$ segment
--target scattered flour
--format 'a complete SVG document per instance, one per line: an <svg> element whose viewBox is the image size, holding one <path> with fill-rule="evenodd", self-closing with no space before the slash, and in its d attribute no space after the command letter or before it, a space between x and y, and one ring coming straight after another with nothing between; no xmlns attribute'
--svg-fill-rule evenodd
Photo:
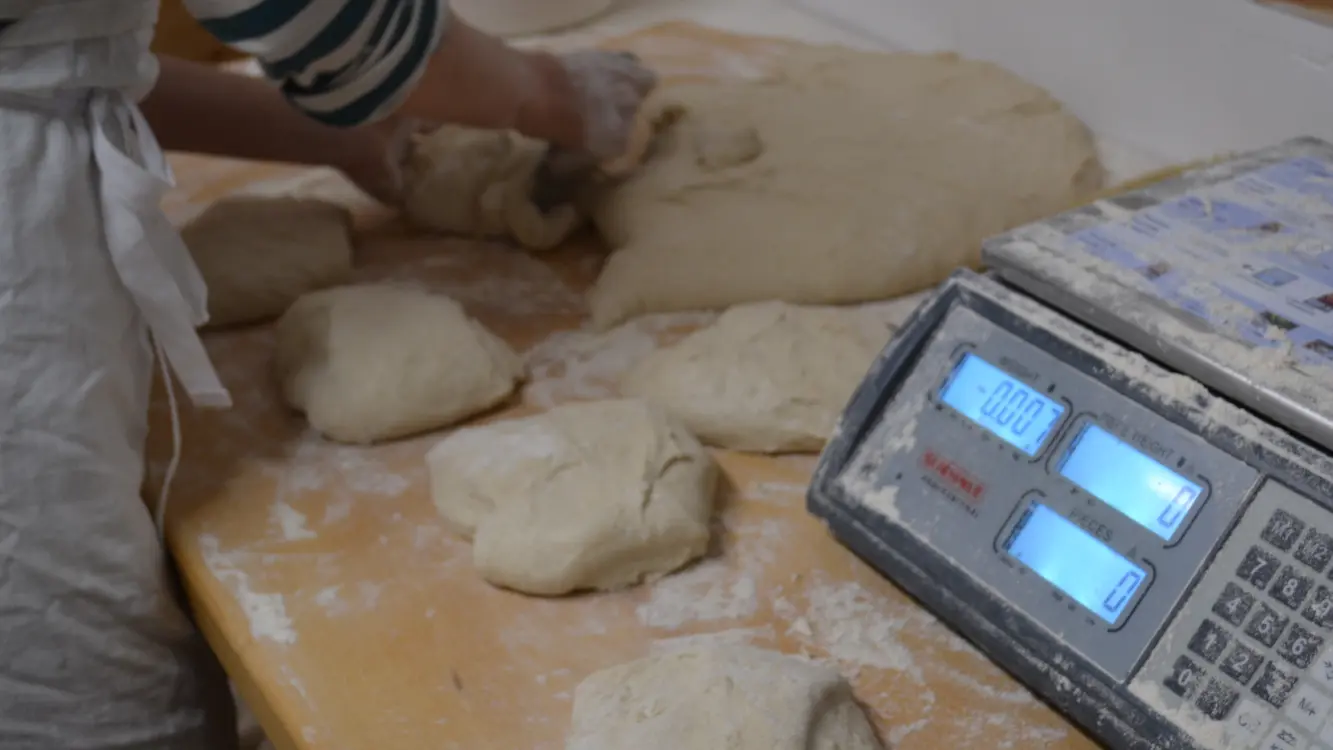
<svg viewBox="0 0 1333 750"><path fill-rule="evenodd" d="M349 611L348 605L339 596L340 585L334 585L320 589L314 597L315 603L322 608L325 613L330 616L336 616L344 614Z"/></svg>
<svg viewBox="0 0 1333 750"><path fill-rule="evenodd" d="M670 331L690 329L705 325L716 318L715 313L676 313L641 317L608 332L581 330L556 332L531 348L525 354L530 381L523 391L524 402L538 407L549 407L568 400L589 400L614 396L619 377L658 347L659 338Z"/></svg>
<svg viewBox="0 0 1333 750"><path fill-rule="evenodd" d="M748 571L732 571L724 560L714 559L705 561L681 573L663 578L653 586L649 600L635 610L640 623L650 627L674 630L693 622L743 619L754 615L758 608L758 596L756 580Z"/></svg>
<svg viewBox="0 0 1333 750"><path fill-rule="evenodd" d="M280 527L284 540L291 541L316 538L316 534L306 526L307 517L284 502L278 502L270 507L270 513L272 520Z"/></svg>
<svg viewBox="0 0 1333 750"><path fill-rule="evenodd" d="M775 637L774 629L770 626L755 628L738 628L721 631L654 640L650 647L650 653L654 655L672 653L697 647L709 647L749 645L757 641L771 640Z"/></svg>
<svg viewBox="0 0 1333 750"><path fill-rule="evenodd" d="M268 640L284 645L296 644L297 635L292 622L286 612L284 599L281 594L260 594L251 589L248 574L238 568L230 555L221 552L218 537L204 533L198 540L206 567L218 580L227 584L248 618L252 636L257 639Z"/></svg>
<svg viewBox="0 0 1333 750"><path fill-rule="evenodd" d="M898 637L901 632L915 617L897 615L881 605L872 594L856 583L831 584L815 582L805 588L807 603L804 616L799 616L797 606L782 597L774 605L775 613L791 622L788 633L800 637L806 630L811 634L805 639L851 671L853 677L864 668L884 669L906 674L918 682L924 682L923 675L911 652Z"/></svg>

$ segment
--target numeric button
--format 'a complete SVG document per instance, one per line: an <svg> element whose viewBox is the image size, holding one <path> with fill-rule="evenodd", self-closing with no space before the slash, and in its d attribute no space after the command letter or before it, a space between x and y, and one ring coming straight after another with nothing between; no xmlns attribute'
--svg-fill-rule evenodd
<svg viewBox="0 0 1333 750"><path fill-rule="evenodd" d="M1188 644L1188 649L1210 663L1216 663L1219 658L1231 640L1230 634L1215 623L1210 620L1205 619Z"/></svg>
<svg viewBox="0 0 1333 750"><path fill-rule="evenodd" d="M1308 668L1323 647L1324 639L1311 633L1298 624L1294 624L1278 651L1283 658L1292 664L1302 669Z"/></svg>
<svg viewBox="0 0 1333 750"><path fill-rule="evenodd" d="M1296 683L1297 678L1283 671L1270 662L1265 667L1263 672L1252 689L1253 693L1277 708L1282 708L1289 697Z"/></svg>
<svg viewBox="0 0 1333 750"><path fill-rule="evenodd" d="M1313 624L1323 628L1333 627L1333 591L1322 585L1317 588L1313 598L1302 612L1302 616Z"/></svg>
<svg viewBox="0 0 1333 750"><path fill-rule="evenodd" d="M1299 574L1290 566L1285 566L1270 591L1271 596L1291 609L1296 610L1303 604L1313 586L1313 579Z"/></svg>
<svg viewBox="0 0 1333 750"><path fill-rule="evenodd" d="M1242 643L1238 642L1222 662L1219 667L1222 672L1243 685L1247 685L1262 664L1264 660L1257 652Z"/></svg>
<svg viewBox="0 0 1333 750"><path fill-rule="evenodd" d="M1232 625L1239 627L1249 613L1255 601L1254 597L1238 585L1234 583L1227 583L1223 592L1212 608L1213 613ZM1333 603L1329 606L1333 609Z"/></svg>
<svg viewBox="0 0 1333 750"><path fill-rule="evenodd" d="M1302 540L1294 553L1295 558L1318 573L1322 573L1333 558L1333 536L1321 533L1312 528Z"/></svg>
<svg viewBox="0 0 1333 750"><path fill-rule="evenodd" d="M1245 630L1246 634L1260 642L1267 647L1271 647L1275 645L1286 627L1288 620L1266 605L1261 604L1259 610L1250 620Z"/></svg>
<svg viewBox="0 0 1333 750"><path fill-rule="evenodd" d="M1203 669L1187 657L1182 656L1178 658L1173 666L1172 672L1163 683L1173 693L1183 698L1190 697L1195 691L1198 683L1204 676Z"/></svg>
<svg viewBox="0 0 1333 750"><path fill-rule="evenodd" d="M1266 541L1282 551L1290 551L1305 528L1305 523L1287 511L1277 509L1261 533L1261 537Z"/></svg>
<svg viewBox="0 0 1333 750"><path fill-rule="evenodd" d="M1205 715L1214 720L1219 721L1226 719L1236 704L1239 698L1239 692L1213 678L1197 698L1196 705Z"/></svg>
<svg viewBox="0 0 1333 750"><path fill-rule="evenodd" d="M1278 558L1256 546L1248 551L1237 570L1237 576L1241 579L1249 582L1261 590L1266 589L1273 579L1279 569Z"/></svg>

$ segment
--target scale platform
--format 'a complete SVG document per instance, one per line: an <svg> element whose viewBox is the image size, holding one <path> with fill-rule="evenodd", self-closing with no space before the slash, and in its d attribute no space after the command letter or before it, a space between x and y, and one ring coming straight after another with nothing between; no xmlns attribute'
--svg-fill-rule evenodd
<svg viewBox="0 0 1333 750"><path fill-rule="evenodd" d="M1333 145L1300 138L1103 201L997 237L984 245L987 274L959 271L917 310L871 368L821 457L807 501L839 539L1110 748L1150 750L1333 750L1333 408Z"/></svg>

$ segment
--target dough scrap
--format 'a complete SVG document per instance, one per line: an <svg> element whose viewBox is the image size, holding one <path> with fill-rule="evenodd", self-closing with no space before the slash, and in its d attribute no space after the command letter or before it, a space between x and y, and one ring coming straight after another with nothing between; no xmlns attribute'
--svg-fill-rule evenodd
<svg viewBox="0 0 1333 750"><path fill-rule="evenodd" d="M295 303L276 324L275 369L286 404L305 414L311 426L330 439L345 443L368 444L451 425L499 404L513 392L523 372L521 360L508 345L466 314L460 305L447 297L383 284L345 286L307 294Z"/></svg>
<svg viewBox="0 0 1333 750"><path fill-rule="evenodd" d="M646 104L646 114L660 129L643 166L617 186L600 192L592 207L593 220L614 251L589 295L595 325L605 329L639 314L716 308L772 299L805 304L837 304L889 298L935 285L957 267L978 264L982 239L1067 208L1102 185L1103 174L1089 130L1045 92L996 66L944 54L878 53L797 44L783 58L778 80L687 83L658 88Z"/></svg>
<svg viewBox="0 0 1333 750"><path fill-rule="evenodd" d="M180 231L208 288L208 328L260 322L278 317L302 294L346 282L352 272L351 214L340 205L319 200L263 197L234 197L218 200Z"/></svg>
<svg viewBox="0 0 1333 750"><path fill-rule="evenodd" d="M685 650L647 658L603 670L586 678L575 690L571 727L565 750L856 750L884 750L873 727L857 702L848 683L833 669L798 658L746 645Z"/></svg>
<svg viewBox="0 0 1333 750"><path fill-rule="evenodd" d="M474 568L491 584L531 594L553 596L587 589L610 590L661 577L706 553L718 473L710 454L676 421L641 401L623 399L566 404L541 414L458 430L433 447L427 455L432 497L445 522L458 534L472 539Z"/></svg>
<svg viewBox="0 0 1333 750"><path fill-rule="evenodd" d="M771 453L820 450L866 372L897 327L875 309L796 306L776 301L737 306L724 312L714 324L648 356L627 373L620 383L620 393L658 404L681 421L706 444L730 449Z"/></svg>
<svg viewBox="0 0 1333 750"><path fill-rule="evenodd" d="M547 144L512 132L483 130L446 125L428 135L416 136L404 169L404 211L409 220L420 228L480 238L510 238L527 249L544 250L555 247L583 224L586 217L571 202L543 213L531 200L534 177L546 153Z"/></svg>

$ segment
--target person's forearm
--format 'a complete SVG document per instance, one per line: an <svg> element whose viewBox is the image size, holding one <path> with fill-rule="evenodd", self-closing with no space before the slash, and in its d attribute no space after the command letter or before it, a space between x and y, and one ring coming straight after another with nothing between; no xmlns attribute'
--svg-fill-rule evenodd
<svg viewBox="0 0 1333 750"><path fill-rule="evenodd" d="M276 87L263 80L226 72L207 65L162 56L161 71L157 84L140 106L164 149L246 159L342 167L367 141L361 129L334 128L314 121L292 106Z"/></svg>

